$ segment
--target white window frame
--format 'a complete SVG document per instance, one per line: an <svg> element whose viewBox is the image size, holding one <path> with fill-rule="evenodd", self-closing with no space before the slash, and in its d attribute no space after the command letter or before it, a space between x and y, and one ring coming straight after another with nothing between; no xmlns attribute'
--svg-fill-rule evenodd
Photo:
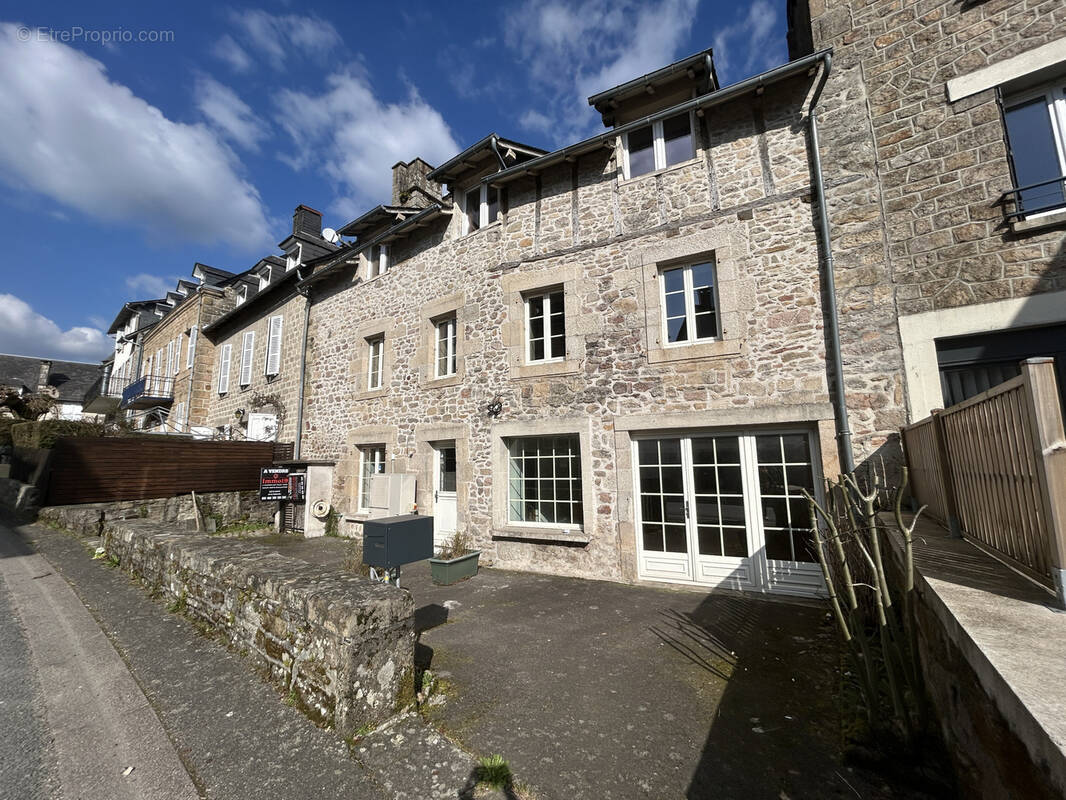
<svg viewBox="0 0 1066 800"><path fill-rule="evenodd" d="M272 267L268 267L259 273L259 289L260 291L266 288L270 284L272 276Z"/></svg>
<svg viewBox="0 0 1066 800"><path fill-rule="evenodd" d="M283 315L271 316L268 323L268 337L265 370L265 376L275 376L280 374L282 342Z"/></svg>
<svg viewBox="0 0 1066 800"><path fill-rule="evenodd" d="M246 301L247 297L247 286L243 286L237 291L236 302L236 306L240 306Z"/></svg>
<svg viewBox="0 0 1066 800"><path fill-rule="evenodd" d="M506 478L507 482L505 518L508 526L522 526L566 530L583 531L585 523L584 490L584 476L582 468L582 460L581 435L576 433L562 433L531 436L518 436L506 440ZM567 478L554 478L554 466L552 481L567 480L570 484L570 500L564 502L572 507L576 504L581 510L582 522L552 522L537 520L513 519L512 514L512 503L516 501L524 504L528 500L524 497L512 497L512 462L514 458L515 446L520 442L552 439L565 438L573 439L577 452L577 461L576 472L572 471ZM574 489L575 481L578 488L576 495ZM537 456L538 464L542 457ZM551 502L558 503L554 498Z"/></svg>
<svg viewBox="0 0 1066 800"><path fill-rule="evenodd" d="M523 302L525 319L524 364L538 364L557 363L565 361L566 357L565 327L566 323L565 302L565 289L561 287L555 287L548 290L539 290L534 292L523 294ZM541 359L531 359L530 301L543 297L544 303L544 349L545 357ZM562 356L551 356L551 340L555 334L551 327L552 308L550 296L554 294L563 294L564 352Z"/></svg>
<svg viewBox="0 0 1066 800"><path fill-rule="evenodd" d="M357 512L362 513L369 512L370 480L371 476L377 474L384 474L386 461L386 445L382 444L360 445L359 484L357 502Z"/></svg>
<svg viewBox="0 0 1066 800"><path fill-rule="evenodd" d="M467 235L497 222L500 215L500 202L501 190L497 187L497 215L495 219L489 219L489 210L488 195L490 187L486 184L479 184L462 191L462 215L462 235ZM478 191L478 226L471 230L469 217L467 211L467 199L473 191Z"/></svg>
<svg viewBox="0 0 1066 800"><path fill-rule="evenodd" d="M1043 98L1050 118L1053 138L1059 162L1060 175L1066 176L1066 75L1061 75L1057 80L1018 93L1004 92L1002 102L1004 118L1004 131L1009 144L1010 133L1006 126L1006 114L1009 107L1029 102L1038 98ZM1031 214L1025 214L1022 219L1031 220L1063 212L1064 207L1058 207ZM1010 145L1011 170L1013 175L1015 168L1013 158L1013 145Z"/></svg>
<svg viewBox="0 0 1066 800"><path fill-rule="evenodd" d="M187 368L192 368L194 364L195 349L198 335L198 326L192 326L188 333L189 342L187 348L187 355L186 364Z"/></svg>
<svg viewBox="0 0 1066 800"><path fill-rule="evenodd" d="M229 386L231 366L232 344L227 343L222 345L220 352L218 390L218 394L223 395L229 392Z"/></svg>
<svg viewBox="0 0 1066 800"><path fill-rule="evenodd" d="M657 277L659 292L662 343L664 348L683 347L706 342L720 341L722 337L722 329L721 308L719 299L717 263L711 258L687 264L666 266L659 269ZM692 267L709 263L712 268L713 280L712 285L713 299L716 321L716 333L712 336L696 337L695 299L692 276ZM686 330L691 332L692 336L684 341L671 342L669 338L665 283L665 273L683 269L686 317Z"/></svg>
<svg viewBox="0 0 1066 800"><path fill-rule="evenodd" d="M385 274L389 268L390 258L389 243L380 243L369 248L367 256L367 278L373 278ZM375 250L377 254L375 258Z"/></svg>
<svg viewBox="0 0 1066 800"><path fill-rule="evenodd" d="M672 119L683 114L674 115L651 123L653 135L653 148L654 168L637 176L632 176L630 167L629 132L622 134L623 166L623 173L624 179L628 180L633 177L644 177L665 169L675 167L686 163L696 158L696 131L695 118L692 112L686 112L689 118L691 153L687 159L683 159L673 164L667 164L663 125L664 119Z"/></svg>
<svg viewBox="0 0 1066 800"><path fill-rule="evenodd" d="M252 378L252 369L254 358L254 351L255 331L245 331L242 336L242 342L241 359L239 377L239 384L242 388L250 385Z"/></svg>
<svg viewBox="0 0 1066 800"><path fill-rule="evenodd" d="M434 350L435 378L451 377L457 373L457 318L455 314L438 320L434 323L435 331L435 345ZM444 358L446 363L446 370L441 372L441 347L443 341L445 348Z"/></svg>
<svg viewBox="0 0 1066 800"><path fill-rule="evenodd" d="M385 337L383 333L366 339L367 347L367 391L374 391L382 388L384 371L384 353Z"/></svg>

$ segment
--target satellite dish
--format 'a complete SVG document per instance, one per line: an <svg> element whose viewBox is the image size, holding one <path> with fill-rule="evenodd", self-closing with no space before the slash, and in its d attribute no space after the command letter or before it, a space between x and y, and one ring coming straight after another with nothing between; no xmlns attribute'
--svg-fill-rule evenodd
<svg viewBox="0 0 1066 800"><path fill-rule="evenodd" d="M339 240L339 236L335 230L327 227L322 230L322 238L331 243L335 243Z"/></svg>

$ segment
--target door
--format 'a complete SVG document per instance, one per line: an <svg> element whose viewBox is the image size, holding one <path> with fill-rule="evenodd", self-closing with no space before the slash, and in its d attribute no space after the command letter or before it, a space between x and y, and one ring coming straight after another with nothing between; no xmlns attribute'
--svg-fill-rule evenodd
<svg viewBox="0 0 1066 800"><path fill-rule="evenodd" d="M816 480L812 437L807 431L751 434L703 434L644 438L634 443L637 466L637 530L640 576L646 578L749 590L753 589L812 595L821 589L821 574L809 547L809 517L802 490L814 491Z"/></svg>
<svg viewBox="0 0 1066 800"><path fill-rule="evenodd" d="M277 434L277 416L274 414L258 413L250 413L248 418L247 439L257 441L275 441Z"/></svg>
<svg viewBox="0 0 1066 800"><path fill-rule="evenodd" d="M433 503L434 531L434 547L439 550L455 534L457 522L457 472L456 449L454 442L443 442L434 445L434 496Z"/></svg>

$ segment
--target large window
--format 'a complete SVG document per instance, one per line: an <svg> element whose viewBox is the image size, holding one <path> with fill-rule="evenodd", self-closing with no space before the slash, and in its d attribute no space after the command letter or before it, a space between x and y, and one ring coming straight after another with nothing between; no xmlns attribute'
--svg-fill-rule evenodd
<svg viewBox="0 0 1066 800"><path fill-rule="evenodd" d="M371 478L374 474L383 474L385 470L385 445L371 445L360 448L360 476L359 493L357 501L357 507L360 512L369 511Z"/></svg>
<svg viewBox="0 0 1066 800"><path fill-rule="evenodd" d="M381 389L383 381L384 335L380 335L367 340L368 352L367 362L368 364L368 374L367 389L372 390Z"/></svg>
<svg viewBox="0 0 1066 800"><path fill-rule="evenodd" d="M509 478L508 501L508 521L522 522L546 525L581 526L583 522L580 452L579 438L576 434L544 437L516 438L508 443Z"/></svg>
<svg viewBox="0 0 1066 800"><path fill-rule="evenodd" d="M665 269L660 272L661 306L663 313L665 342L670 345L718 338L720 333L715 281L715 271L713 262L707 262Z"/></svg>
<svg viewBox="0 0 1066 800"><path fill-rule="evenodd" d="M475 185L465 191L463 197L463 234L471 233L496 221L499 214L499 192L497 188L486 185Z"/></svg>
<svg viewBox="0 0 1066 800"><path fill-rule="evenodd" d="M564 360L566 354L565 343L565 327L564 294L562 290L554 290L547 293L532 294L525 296L527 353L526 357L527 363L539 363Z"/></svg>
<svg viewBox="0 0 1066 800"><path fill-rule="evenodd" d="M456 346L457 342L457 320L455 315L439 320L435 324L436 353L435 362L435 376L438 378L450 376L456 374L457 368Z"/></svg>
<svg viewBox="0 0 1066 800"><path fill-rule="evenodd" d="M1005 98L1004 111L1013 173L1018 192L1015 211L1020 217L1028 216L1066 207L1066 87L1066 78L1050 86Z"/></svg>
<svg viewBox="0 0 1066 800"><path fill-rule="evenodd" d="M655 122L650 125L633 130L623 136L624 172L626 178L635 177L668 167L691 159L695 156L692 120L690 113L686 113Z"/></svg>

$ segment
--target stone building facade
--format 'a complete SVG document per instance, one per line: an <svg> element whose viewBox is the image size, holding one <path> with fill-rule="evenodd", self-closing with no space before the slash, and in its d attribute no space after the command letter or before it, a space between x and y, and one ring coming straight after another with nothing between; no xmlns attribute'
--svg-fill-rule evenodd
<svg viewBox="0 0 1066 800"><path fill-rule="evenodd" d="M613 130L557 158L490 137L428 175L451 190L440 202L381 231L369 231L349 248L354 254L388 240L389 269L371 277L365 260L350 258L325 266L306 281L311 300L303 453L309 458L335 460L333 504L343 515L345 532L359 534L368 474L380 471L416 474L418 508L437 517L443 495L455 493L455 527L468 532L486 557L501 566L619 580L650 579L802 593L816 590L819 579L797 531L790 551L787 531L807 524L791 491L839 470L827 376L818 234L811 206L811 170L803 121L819 69L810 59L767 75L763 84L732 95L693 89L681 98L714 98L704 110L685 104L643 111L660 115L646 127ZM682 127L687 113L694 146L678 163L670 163L662 126ZM654 137L655 168L638 177L638 148L641 135ZM691 315L714 305L713 336L684 333L703 325ZM714 302L693 288L712 267ZM620 120L628 101L623 84L616 95ZM859 425L859 439L878 432Z"/></svg>
<svg viewBox="0 0 1066 800"><path fill-rule="evenodd" d="M823 48L833 48L833 65L820 118L842 321L844 368L852 417L885 432L1015 375L1019 359L1035 355L1059 355L1060 382L1066 385L1066 206L1061 180L1023 194L1023 209L1016 204L1014 189L1066 174L1066 5L1056 0L987 0L983 2L794 0L789 3L792 57Z"/></svg>

